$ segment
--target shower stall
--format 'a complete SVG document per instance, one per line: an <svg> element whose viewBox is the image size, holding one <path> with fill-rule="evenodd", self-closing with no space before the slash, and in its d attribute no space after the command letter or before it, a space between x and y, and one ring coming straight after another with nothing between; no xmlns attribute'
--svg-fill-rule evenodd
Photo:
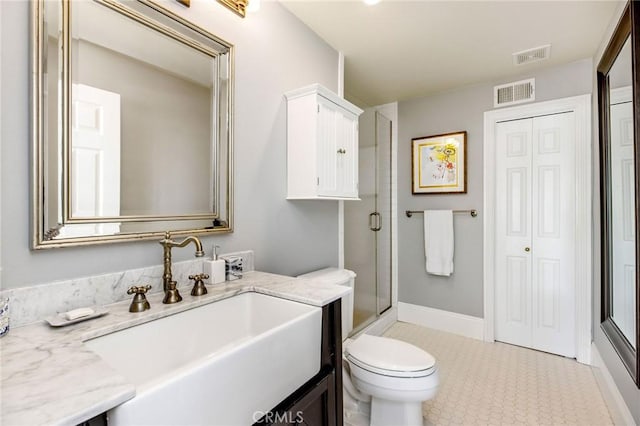
<svg viewBox="0 0 640 426"><path fill-rule="evenodd" d="M391 222L392 212L392 121L375 109L366 109L359 119L359 194L361 201L346 202L344 209L345 268L353 271L357 274L354 291L354 332L359 331L374 321L392 305L392 230Z"/></svg>

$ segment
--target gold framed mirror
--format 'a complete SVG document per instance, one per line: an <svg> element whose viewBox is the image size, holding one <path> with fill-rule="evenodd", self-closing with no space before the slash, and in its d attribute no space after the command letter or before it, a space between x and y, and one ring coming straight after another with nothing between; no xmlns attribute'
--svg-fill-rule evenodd
<svg viewBox="0 0 640 426"><path fill-rule="evenodd" d="M640 189L638 151L640 88L640 57L637 53L640 46L640 7L636 2L630 1L605 51L597 69L600 136L601 239L601 278L602 286L601 327L635 382L640 388L640 358L637 353L640 342L640 274L637 266L640 260L640 246L638 237L640 204L638 194Z"/></svg>
<svg viewBox="0 0 640 426"><path fill-rule="evenodd" d="M32 247L36 249L157 238L169 229L174 235L232 232L232 174L233 45L190 23L152 1L144 0L34 0L32 4L33 97L32 102L33 166Z"/></svg>

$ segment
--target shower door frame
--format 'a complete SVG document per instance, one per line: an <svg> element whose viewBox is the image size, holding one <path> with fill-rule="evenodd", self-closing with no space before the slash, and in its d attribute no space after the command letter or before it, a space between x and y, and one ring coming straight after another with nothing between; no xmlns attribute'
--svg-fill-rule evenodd
<svg viewBox="0 0 640 426"><path fill-rule="evenodd" d="M361 333L366 330L374 333L381 332L397 320L398 298L398 247L397 234L398 236L397 181L398 121L398 104L396 102L373 107L372 109L391 121L391 140L390 165L391 169L390 188L390 201L391 205L390 214L390 245L391 251L390 255L391 305L383 312L379 314L378 298L376 292L376 317L371 321L369 321L358 327L354 327L353 335ZM339 210L339 219L342 225L340 233L340 241L339 263L340 267L345 267L344 230L344 208L341 208L343 203L341 200ZM355 304L355 290L354 292L354 306ZM358 279L356 276L356 284Z"/></svg>

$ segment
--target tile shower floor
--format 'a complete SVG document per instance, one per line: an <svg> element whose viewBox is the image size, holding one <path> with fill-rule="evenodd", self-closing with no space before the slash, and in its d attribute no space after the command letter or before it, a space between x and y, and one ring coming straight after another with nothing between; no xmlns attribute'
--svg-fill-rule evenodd
<svg viewBox="0 0 640 426"><path fill-rule="evenodd" d="M571 359L501 343L489 343L397 321L384 335L408 342L426 350L438 360L441 387L436 398L422 404L426 424L439 425L612 425L612 420L590 367Z"/></svg>

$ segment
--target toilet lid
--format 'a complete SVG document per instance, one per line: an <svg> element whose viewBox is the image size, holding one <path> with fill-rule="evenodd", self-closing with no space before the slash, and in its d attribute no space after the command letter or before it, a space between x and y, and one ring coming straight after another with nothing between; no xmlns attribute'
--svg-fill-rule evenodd
<svg viewBox="0 0 640 426"><path fill-rule="evenodd" d="M415 346L405 342L389 338L373 336L364 334L348 345L346 349L347 357L361 367L376 372L382 369L382 373L387 372L391 376L398 375L393 372L410 372L414 373L421 372L425 375L430 373L423 371L433 368L435 364L435 358L427 352Z"/></svg>

